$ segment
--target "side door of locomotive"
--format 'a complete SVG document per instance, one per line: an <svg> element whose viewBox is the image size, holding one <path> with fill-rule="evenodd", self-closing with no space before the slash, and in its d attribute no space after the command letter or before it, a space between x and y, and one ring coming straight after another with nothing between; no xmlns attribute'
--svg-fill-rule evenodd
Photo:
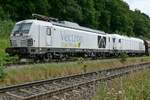
<svg viewBox="0 0 150 100"><path fill-rule="evenodd" d="M46 29L46 45L48 46L52 46L52 27L47 26Z"/></svg>
<svg viewBox="0 0 150 100"><path fill-rule="evenodd" d="M47 27L45 26L39 25L39 29L38 40L38 47L45 47L46 46L45 43L46 31Z"/></svg>
<svg viewBox="0 0 150 100"><path fill-rule="evenodd" d="M39 28L40 32L39 30L38 41L38 47L52 46L50 45L52 45L52 38L51 27L47 26L40 26Z"/></svg>
<svg viewBox="0 0 150 100"><path fill-rule="evenodd" d="M116 42L116 38L114 37L112 38L113 46L113 50L116 50L117 48Z"/></svg>

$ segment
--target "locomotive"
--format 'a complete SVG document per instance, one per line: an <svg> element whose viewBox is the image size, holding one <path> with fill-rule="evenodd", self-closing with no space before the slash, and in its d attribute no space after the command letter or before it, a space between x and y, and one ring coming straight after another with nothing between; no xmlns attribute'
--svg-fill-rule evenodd
<svg viewBox="0 0 150 100"><path fill-rule="evenodd" d="M138 38L130 37L125 36L116 34L109 34L102 31L96 30L93 29L80 26L79 24L67 21L60 21L56 19L37 14L32 15L38 19L33 19L25 20L18 22L17 22L12 31L10 38L11 47L7 48L6 49L6 53L7 53L12 56L17 55L21 58L28 58L36 60L40 60L49 61L52 59L58 58L60 59L70 57L103 57L112 56L116 55L117 56L121 54L121 53L125 53L129 55L140 55L149 54L150 49L149 51L150 45L149 47L149 42Z"/></svg>

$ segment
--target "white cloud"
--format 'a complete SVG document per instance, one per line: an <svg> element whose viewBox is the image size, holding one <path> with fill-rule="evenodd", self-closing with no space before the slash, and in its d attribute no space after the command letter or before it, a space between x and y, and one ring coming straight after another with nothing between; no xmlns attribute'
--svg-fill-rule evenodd
<svg viewBox="0 0 150 100"><path fill-rule="evenodd" d="M129 4L131 10L133 10L138 9L142 11L140 12L143 12L149 15L150 17L150 0L123 0Z"/></svg>

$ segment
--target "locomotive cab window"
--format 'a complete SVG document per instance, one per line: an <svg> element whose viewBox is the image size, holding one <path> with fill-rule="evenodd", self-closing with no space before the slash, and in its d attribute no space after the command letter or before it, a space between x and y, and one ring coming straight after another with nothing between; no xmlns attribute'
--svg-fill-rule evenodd
<svg viewBox="0 0 150 100"><path fill-rule="evenodd" d="M20 34L20 33L24 34L28 34L30 30L30 28L32 24L33 23L19 23L21 24L16 24L12 32L14 34Z"/></svg>
<svg viewBox="0 0 150 100"><path fill-rule="evenodd" d="M47 35L50 35L51 37L51 28L47 28Z"/></svg>

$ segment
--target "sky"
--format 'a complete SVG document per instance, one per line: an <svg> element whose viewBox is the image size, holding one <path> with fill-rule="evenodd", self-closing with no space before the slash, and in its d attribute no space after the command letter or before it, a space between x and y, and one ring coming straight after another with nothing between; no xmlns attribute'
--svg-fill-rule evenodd
<svg viewBox="0 0 150 100"><path fill-rule="evenodd" d="M131 10L133 10L138 9L142 11L140 12L143 12L148 15L150 16L150 0L123 0L129 4Z"/></svg>

